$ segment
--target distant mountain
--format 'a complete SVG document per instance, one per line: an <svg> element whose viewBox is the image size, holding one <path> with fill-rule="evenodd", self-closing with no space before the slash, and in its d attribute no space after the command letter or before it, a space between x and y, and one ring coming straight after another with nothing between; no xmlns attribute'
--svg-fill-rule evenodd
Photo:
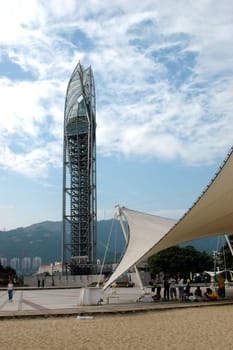
<svg viewBox="0 0 233 350"><path fill-rule="evenodd" d="M13 230L8 231L0 232L0 257L8 257L8 260L16 257L21 259L24 257L41 257L43 262L50 262L60 260L59 256L61 251L61 222L51 222L48 221L32 225L28 227L24 228L21 227Z"/></svg>
<svg viewBox="0 0 233 350"><path fill-rule="evenodd" d="M16 257L20 259L27 257L33 258L36 257L41 257L43 263L49 263L61 260L61 242L62 222L56 222L46 221L23 228L21 227L13 230L5 231L0 231L0 257L8 259L9 262L12 258ZM106 262L114 262L120 256L125 243L123 235L120 226L119 221L115 221L114 226L112 220L106 220L97 222L97 257L102 261L108 241L109 239L108 250L106 254Z"/></svg>
<svg viewBox="0 0 233 350"><path fill-rule="evenodd" d="M212 254L214 250L215 251L218 251L222 246L226 244L226 242L224 238L223 240L223 236L216 236L212 237L207 237L200 239L187 242L180 244L181 247L187 246L188 245L193 246L198 250L207 252L208 254Z"/></svg>
<svg viewBox="0 0 233 350"><path fill-rule="evenodd" d="M121 256L125 246L125 241L120 223L118 220L102 220L97 223L97 257L102 261L105 254L106 256L106 262L115 262L119 261L120 256Z"/></svg>
<svg viewBox="0 0 233 350"><path fill-rule="evenodd" d="M61 242L62 222L57 222L46 221L23 228L21 227L13 230L5 231L0 231L0 258L7 258L8 264L13 257L21 259L28 257L32 259L35 257L41 257L43 263L45 264L61 260ZM113 226L113 220L102 220L97 223L97 229L98 233L97 238L97 256L102 262L106 251L106 247L108 243L108 249L106 255L106 262L117 262L125 246L125 242L119 221L115 220ZM191 245L201 251L205 251L210 254L221 247L218 246L218 237L210 237L184 243L181 246Z"/></svg>

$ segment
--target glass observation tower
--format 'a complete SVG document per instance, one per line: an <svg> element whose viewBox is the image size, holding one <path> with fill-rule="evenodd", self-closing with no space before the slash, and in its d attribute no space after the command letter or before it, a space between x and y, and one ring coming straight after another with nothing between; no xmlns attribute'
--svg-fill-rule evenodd
<svg viewBox="0 0 233 350"><path fill-rule="evenodd" d="M67 89L65 102L64 119L63 183L63 219L62 242L62 254L63 274L69 268L72 274L87 274L91 273L95 270L96 260L97 213L96 202L96 135L95 90L93 73L91 67L85 68L79 63L78 63L70 79Z"/></svg>

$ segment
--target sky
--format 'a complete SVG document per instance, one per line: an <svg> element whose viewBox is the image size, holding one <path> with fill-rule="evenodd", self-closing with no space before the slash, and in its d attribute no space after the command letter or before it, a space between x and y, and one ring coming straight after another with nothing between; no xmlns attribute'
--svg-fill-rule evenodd
<svg viewBox="0 0 233 350"><path fill-rule="evenodd" d="M0 137L0 230L8 230L48 220L62 221L62 195L63 129L65 94L70 77L78 61L86 67L91 65L94 74L96 94L97 178L97 198L98 220L113 218L115 204L141 211L177 219L185 213L205 188L222 163L233 144L233 2L229 0L216 1L212 0L142 0L87 0L83 1L69 0L9 0L1 3L0 20L0 92L1 96Z"/></svg>

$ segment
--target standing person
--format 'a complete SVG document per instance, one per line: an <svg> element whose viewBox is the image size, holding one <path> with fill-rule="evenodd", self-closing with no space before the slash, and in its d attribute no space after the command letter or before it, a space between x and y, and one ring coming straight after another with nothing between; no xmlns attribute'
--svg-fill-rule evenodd
<svg viewBox="0 0 233 350"><path fill-rule="evenodd" d="M218 293L219 297L224 298L225 298L225 279L223 275L221 274L219 274L218 277Z"/></svg>
<svg viewBox="0 0 233 350"><path fill-rule="evenodd" d="M154 300L160 300L161 298L161 286L162 284L159 277L158 276L157 274L154 284L155 282L156 291L156 295L154 296Z"/></svg>
<svg viewBox="0 0 233 350"><path fill-rule="evenodd" d="M164 302L165 300L169 301L169 291L170 293L169 282L167 276L165 276L164 281Z"/></svg>
<svg viewBox="0 0 233 350"><path fill-rule="evenodd" d="M176 284L176 281L174 277L172 275L169 280L170 288L170 294L172 301L174 297L175 300L177 300Z"/></svg>
<svg viewBox="0 0 233 350"><path fill-rule="evenodd" d="M198 301L202 300L202 291L200 287L201 286L197 286L197 287L194 293L196 300Z"/></svg>
<svg viewBox="0 0 233 350"><path fill-rule="evenodd" d="M10 279L9 281L8 286L8 299L9 303L12 302L13 298L13 283Z"/></svg>
<svg viewBox="0 0 233 350"><path fill-rule="evenodd" d="M180 303L182 301L184 301L184 279L182 278L181 277L178 283L179 295L179 299Z"/></svg>
<svg viewBox="0 0 233 350"><path fill-rule="evenodd" d="M188 299L188 298L190 295L191 286L190 285L190 281L191 280L187 279L185 288L184 289L184 293L185 299L189 300Z"/></svg>
<svg viewBox="0 0 233 350"><path fill-rule="evenodd" d="M157 276L155 282L156 292L156 296L155 294L156 300L161 300L161 289L162 283L158 275Z"/></svg>
<svg viewBox="0 0 233 350"><path fill-rule="evenodd" d="M151 292L154 293L155 291L154 279L152 277L150 281L149 280L149 285L151 289Z"/></svg>

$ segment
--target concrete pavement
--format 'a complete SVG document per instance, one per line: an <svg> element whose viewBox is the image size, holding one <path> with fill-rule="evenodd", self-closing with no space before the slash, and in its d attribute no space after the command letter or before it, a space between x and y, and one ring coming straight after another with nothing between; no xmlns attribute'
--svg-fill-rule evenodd
<svg viewBox="0 0 233 350"><path fill-rule="evenodd" d="M51 316L62 316L88 314L118 313L158 310L160 311L169 309L189 307L223 305L233 305L233 289L231 286L227 291L227 298L223 300L215 302L210 302L180 303L176 301L164 302L145 303L137 302L138 297L142 294L141 290L137 288L117 288L114 292L110 289L104 292L104 296L102 305L86 306L78 306L79 301L80 289L75 288L55 289L57 288L35 289L21 289L19 288L14 290L13 301L9 304L8 299L7 290L0 290L0 318L23 317L29 317L42 316L46 317Z"/></svg>

